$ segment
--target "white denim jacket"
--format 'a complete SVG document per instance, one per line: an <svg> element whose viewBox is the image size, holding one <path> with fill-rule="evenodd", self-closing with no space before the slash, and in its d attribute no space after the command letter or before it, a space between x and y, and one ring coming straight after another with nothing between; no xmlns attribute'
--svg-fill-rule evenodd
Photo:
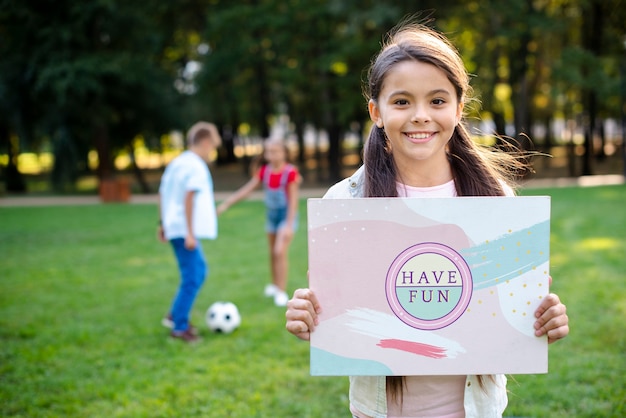
<svg viewBox="0 0 626 418"><path fill-rule="evenodd" d="M501 418L508 402L506 387L507 378L503 375L495 375L493 379L489 378L482 379L483 383L482 388L477 376L471 375L466 377L464 400L465 418ZM387 417L386 376L350 376L349 400L352 405L361 412L373 418L382 418ZM324 196L324 198L336 199L355 198L363 197L364 166L362 166L354 174L331 187Z"/></svg>

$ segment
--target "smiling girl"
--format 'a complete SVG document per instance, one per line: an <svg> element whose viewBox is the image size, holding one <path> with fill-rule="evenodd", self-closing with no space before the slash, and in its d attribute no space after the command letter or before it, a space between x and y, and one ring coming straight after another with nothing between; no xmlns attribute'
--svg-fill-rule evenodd
<svg viewBox="0 0 626 418"><path fill-rule="evenodd" d="M355 174L330 188L324 198L398 197L513 196L511 174L522 165L511 155L479 147L472 140L462 121L463 112L470 90L468 74L456 49L439 33L421 25L407 24L392 32L368 71L367 95L369 114L374 124L365 148L363 165ZM350 410L354 417L441 417L450 418L473 417L500 417L507 405L506 380L505 375L485 376L356 376L350 378ZM322 307L311 289L298 289L288 303L286 329L303 340L308 340L316 327ZM569 332L566 308L554 293L544 298L535 315L535 336L546 335L550 343L566 336Z"/></svg>

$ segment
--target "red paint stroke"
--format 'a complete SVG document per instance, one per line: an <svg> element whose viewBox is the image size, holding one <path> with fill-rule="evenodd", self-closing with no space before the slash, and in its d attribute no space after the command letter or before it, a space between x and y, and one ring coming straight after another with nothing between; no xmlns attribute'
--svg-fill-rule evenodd
<svg viewBox="0 0 626 418"><path fill-rule="evenodd" d="M393 339L383 339L376 345L382 348L387 348L400 350L423 356L437 359L446 358L445 349L441 347L420 343L403 340Z"/></svg>

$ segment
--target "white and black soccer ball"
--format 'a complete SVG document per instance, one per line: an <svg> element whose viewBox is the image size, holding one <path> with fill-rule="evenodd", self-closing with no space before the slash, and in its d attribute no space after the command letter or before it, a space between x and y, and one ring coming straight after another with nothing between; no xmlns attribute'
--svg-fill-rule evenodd
<svg viewBox="0 0 626 418"><path fill-rule="evenodd" d="M239 327L241 323L241 317L236 305L231 302L223 302L219 301L212 304L206 312L206 322L209 329L214 332L229 334Z"/></svg>

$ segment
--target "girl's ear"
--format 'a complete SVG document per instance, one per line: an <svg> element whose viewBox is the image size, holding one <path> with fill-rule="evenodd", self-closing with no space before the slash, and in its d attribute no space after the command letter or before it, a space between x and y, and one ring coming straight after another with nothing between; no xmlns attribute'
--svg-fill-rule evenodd
<svg viewBox="0 0 626 418"><path fill-rule="evenodd" d="M384 127L382 118L378 107L374 100L370 99L368 103L368 107L369 113L371 120L375 123L377 127L382 128Z"/></svg>
<svg viewBox="0 0 626 418"><path fill-rule="evenodd" d="M463 116L464 102L462 101L460 101L457 109L456 120L456 125L458 125L461 120Z"/></svg>

